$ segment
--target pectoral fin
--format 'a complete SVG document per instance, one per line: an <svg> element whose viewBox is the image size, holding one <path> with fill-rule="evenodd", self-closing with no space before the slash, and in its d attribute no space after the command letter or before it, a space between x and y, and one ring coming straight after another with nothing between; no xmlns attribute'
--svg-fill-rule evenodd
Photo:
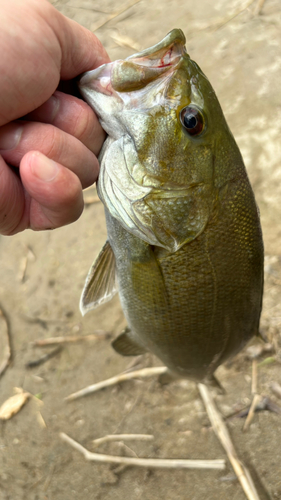
<svg viewBox="0 0 281 500"><path fill-rule="evenodd" d="M147 351L129 336L130 332L130 328L126 328L112 343L112 347L114 348L116 352L124 356L135 356L143 354Z"/></svg>
<svg viewBox="0 0 281 500"><path fill-rule="evenodd" d="M106 242L92 266L87 276L86 280L80 301L80 310L83 316L90 310L95 308L101 304L107 302L114 296L117 291L117 288L115 278L115 257L108 241Z"/></svg>

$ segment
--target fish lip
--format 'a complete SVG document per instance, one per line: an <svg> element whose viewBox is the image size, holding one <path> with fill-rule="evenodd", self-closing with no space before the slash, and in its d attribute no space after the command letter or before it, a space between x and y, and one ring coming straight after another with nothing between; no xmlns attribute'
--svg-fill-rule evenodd
<svg viewBox="0 0 281 500"><path fill-rule="evenodd" d="M175 66L186 53L185 45L186 41L184 34L181 29L172 29L161 41L149 48L126 58L125 60L137 65L159 71L159 75ZM93 70L87 72L82 75L79 81L78 85L83 94L83 88L89 87L94 90L103 94L108 95L116 94L111 83L111 76L113 67L124 62L123 60L118 60L113 62L105 64Z"/></svg>
<svg viewBox="0 0 281 500"><path fill-rule="evenodd" d="M185 45L186 39L181 29L175 29L170 32L158 43L151 47L133 55L128 57L126 60L135 64L143 66L147 66L156 69L168 69L176 64L186 52Z"/></svg>
<svg viewBox="0 0 281 500"><path fill-rule="evenodd" d="M82 95L85 96L89 90L92 91L109 96L113 95L117 98L117 95L113 88L111 84L111 76L113 67L116 63L121 62L121 59L113 62L105 64L93 70L83 73L78 83L78 87Z"/></svg>
<svg viewBox="0 0 281 500"><path fill-rule="evenodd" d="M93 80L98 80L102 78L109 78L110 80L111 72L111 67L113 63L108 63L102 65L95 69L86 72L82 74L80 78L78 83L79 87L82 87L87 86L92 83Z"/></svg>
<svg viewBox="0 0 281 500"><path fill-rule="evenodd" d="M157 54L167 51L171 48L175 46L180 46L178 47L183 49L181 51L182 53L185 47L186 39L184 34L181 29L174 29L168 33L161 41L154 45L140 52L128 57L126 60L134 62L137 64L139 59L146 58L149 60L154 59Z"/></svg>

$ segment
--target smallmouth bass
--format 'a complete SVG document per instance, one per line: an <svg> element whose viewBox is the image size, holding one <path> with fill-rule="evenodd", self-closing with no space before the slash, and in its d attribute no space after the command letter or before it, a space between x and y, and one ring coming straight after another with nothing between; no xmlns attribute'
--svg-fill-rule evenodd
<svg viewBox="0 0 281 500"><path fill-rule="evenodd" d="M126 59L104 65L83 75L79 83L80 92L99 117L102 126L108 135L100 155L101 168L97 186L99 196L105 207L108 239L88 275L79 306L83 314L111 298L118 291L128 327L113 343L115 350L122 355L136 355L149 351L158 356L174 375L200 381L210 379L218 366L241 349L252 336L258 334L263 288L263 243L258 211L240 152L224 118L220 105L208 80L196 63L186 54L184 33L175 28L158 44Z"/></svg>

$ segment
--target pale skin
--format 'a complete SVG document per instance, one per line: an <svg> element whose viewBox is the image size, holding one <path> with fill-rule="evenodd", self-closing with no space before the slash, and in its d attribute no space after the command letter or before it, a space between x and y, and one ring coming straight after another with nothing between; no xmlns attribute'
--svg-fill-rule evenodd
<svg viewBox="0 0 281 500"><path fill-rule="evenodd" d="M11 235L29 228L36 230L53 229L77 220L83 209L82 189L88 187L97 179L99 167L97 157L105 137L96 116L89 106L80 99L56 90L60 80L71 80L84 72L95 68L109 61L108 55L96 36L73 21L63 16L46 0L0 0L0 185L0 234Z"/></svg>

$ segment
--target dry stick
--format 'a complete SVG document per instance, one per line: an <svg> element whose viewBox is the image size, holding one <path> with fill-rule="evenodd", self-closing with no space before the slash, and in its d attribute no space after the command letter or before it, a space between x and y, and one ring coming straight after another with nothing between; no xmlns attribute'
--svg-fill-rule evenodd
<svg viewBox="0 0 281 500"><path fill-rule="evenodd" d="M1 322L3 326L0 331L0 335L2 336L3 341L2 341L4 346L5 346L2 351L2 357L3 359L1 364L0 362L0 376L3 374L7 367L9 363L11 356L10 338L9 327L7 319L2 309L0 307L0 322Z"/></svg>
<svg viewBox="0 0 281 500"><path fill-rule="evenodd" d="M196 460L174 459L155 459L135 458L118 456L106 455L97 453L93 453L89 451L77 442L64 433L60 433L61 439L68 443L75 449L82 453L86 460L107 463L115 463L125 465L154 468L168 468L179 469L183 468L194 469L225 469L225 461L220 459L216 460Z"/></svg>
<svg viewBox="0 0 281 500"><path fill-rule="evenodd" d="M138 370L131 372L121 374L108 379L89 386L70 395L65 398L66 401L70 401L97 391L106 387L118 384L120 382L129 380L135 378L139 377L144 378L162 374L167 372L169 370L165 367L154 367L152 368L147 368Z"/></svg>
<svg viewBox="0 0 281 500"><path fill-rule="evenodd" d="M253 419L255 411L262 398L261 396L257 394L258 375L257 368L257 359L253 359L252 364L252 377L251 392L253 395L253 399L246 419L243 428L244 433L249 427Z"/></svg>
<svg viewBox="0 0 281 500"><path fill-rule="evenodd" d="M252 379L251 392L253 395L257 394L257 381L258 379L257 374L258 376L257 369L257 359L253 359L252 364Z"/></svg>
<svg viewBox="0 0 281 500"><path fill-rule="evenodd" d="M63 346L59 346L55 348L55 349L48 353L34 360L29 361L25 366L27 368L33 368L38 366L44 363L61 352L63 348L61 347Z"/></svg>
<svg viewBox="0 0 281 500"><path fill-rule="evenodd" d="M150 441L154 439L154 435L140 434L115 434L111 435L107 435L100 438L97 438L91 442L95 445L99 445L106 442L118 441L123 440L121 441L131 440Z"/></svg>
<svg viewBox="0 0 281 500"><path fill-rule="evenodd" d="M115 13L111 14L107 20L91 28L91 31L95 32L96 31L107 24L113 19L117 17L125 12L135 5L141 1L142 0L135 0L132 2L127 6L123 9Z"/></svg>
<svg viewBox="0 0 281 500"><path fill-rule="evenodd" d="M20 281L23 282L25 281L26 274L28 263L28 262L37 260L36 259L36 257L31 247L27 245L26 250L26 255L24 256L20 267L21 267L19 277Z"/></svg>
<svg viewBox="0 0 281 500"><path fill-rule="evenodd" d="M254 15L258 15L260 14L262 9L265 2L265 0L258 0L256 7L254 11Z"/></svg>
<svg viewBox="0 0 281 500"><path fill-rule="evenodd" d="M68 336L52 337L45 339L38 339L33 342L32 343L33 346L41 346L41 347L53 345L57 344L82 342L83 341L88 341L100 339L104 339L104 337L108 336L108 332L102 332L104 333L98 335L94 334L87 335L81 336L82 335L74 336Z"/></svg>
<svg viewBox="0 0 281 500"><path fill-rule="evenodd" d="M198 387L213 428L217 436L225 450L233 468L243 489L248 500L260 500L248 470L246 468L238 458L237 454L232 442L226 426L223 420L215 406L208 388L203 384L199 382Z"/></svg>
<svg viewBox="0 0 281 500"><path fill-rule="evenodd" d="M255 394L248 413L246 420L243 427L243 431L245 432L249 427L253 419L255 411L260 402L262 401L263 397L257 394Z"/></svg>

